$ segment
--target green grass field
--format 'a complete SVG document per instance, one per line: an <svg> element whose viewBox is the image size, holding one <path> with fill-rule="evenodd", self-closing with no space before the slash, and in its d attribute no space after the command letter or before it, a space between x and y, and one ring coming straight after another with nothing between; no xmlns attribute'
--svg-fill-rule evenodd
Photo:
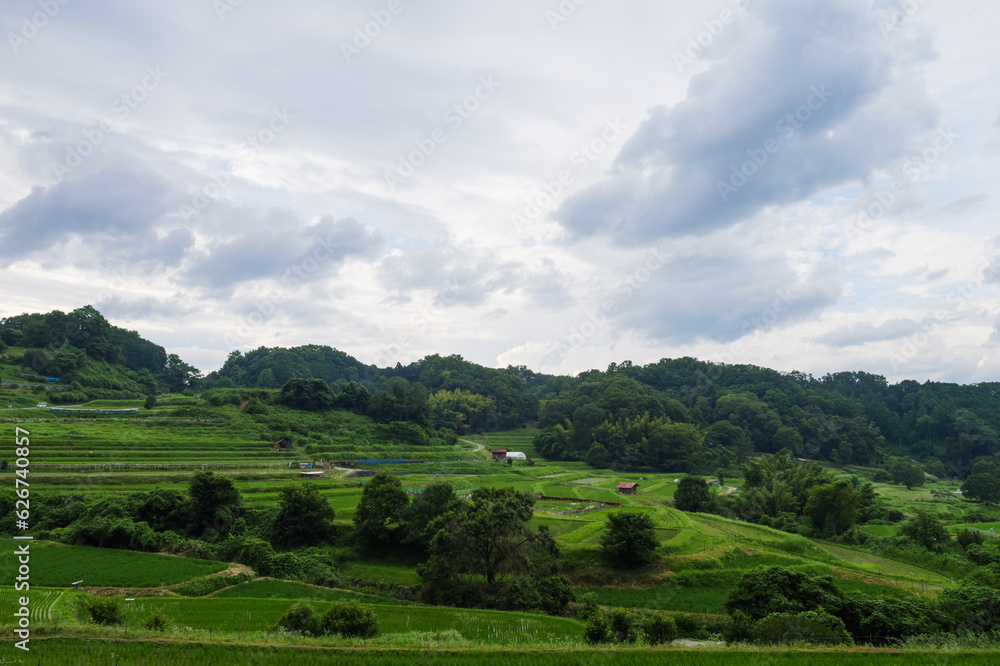
<svg viewBox="0 0 1000 666"><path fill-rule="evenodd" d="M173 584L225 570L229 565L218 562L140 552L79 546L68 546L50 542L34 541L30 548L31 585L69 588L73 582L83 580L82 587L154 587ZM22 544L6 538L2 543L3 551L0 555L0 570L16 570L15 543Z"/></svg>

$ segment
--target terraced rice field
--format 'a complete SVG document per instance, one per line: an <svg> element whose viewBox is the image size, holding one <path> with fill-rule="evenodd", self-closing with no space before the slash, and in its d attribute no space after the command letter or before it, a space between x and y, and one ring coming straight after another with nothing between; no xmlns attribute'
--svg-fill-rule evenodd
<svg viewBox="0 0 1000 666"><path fill-rule="evenodd" d="M152 587L175 584L228 569L228 564L219 562L133 551L105 549L82 546L71 546L41 541L33 541L30 549L31 585L69 588L74 581L83 580L84 587ZM17 570L14 540L3 540L0 544L3 548L0 558L0 570L10 571Z"/></svg>
<svg viewBox="0 0 1000 666"><path fill-rule="evenodd" d="M577 620L525 613L408 605L373 604L381 634L424 632L458 631L463 637L473 641L506 645L543 642L557 643L576 642L582 637L583 623ZM147 597L124 603L129 622L139 622L155 610L163 612L172 626L219 631L261 631L269 629L294 602L287 600L253 598L249 599L217 597L197 599L184 599ZM318 612L324 612L327 602L317 601L312 604Z"/></svg>
<svg viewBox="0 0 1000 666"><path fill-rule="evenodd" d="M11 586L0 587L0 608L4 609L3 618L0 622L0 626L12 624L13 614L20 607L19 600L24 597L28 598L29 617L32 622L38 622L51 619L54 606L64 593L64 590L32 586L26 591L17 591Z"/></svg>

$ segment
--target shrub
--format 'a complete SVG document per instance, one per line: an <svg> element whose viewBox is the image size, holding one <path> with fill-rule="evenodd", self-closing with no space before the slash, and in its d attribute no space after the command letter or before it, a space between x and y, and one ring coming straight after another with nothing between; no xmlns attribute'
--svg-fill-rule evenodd
<svg viewBox="0 0 1000 666"><path fill-rule="evenodd" d="M596 594L592 592L587 592L581 598L582 606L578 613L579 619L587 621L597 614L602 612L597 600Z"/></svg>
<svg viewBox="0 0 1000 666"><path fill-rule="evenodd" d="M808 611L797 613L773 613L760 620L753 629L752 635L755 642L767 644L790 644L804 642L828 645L853 645L853 641L842 620L823 611Z"/></svg>
<svg viewBox="0 0 1000 666"><path fill-rule="evenodd" d="M319 624L319 619L313 610L311 606L301 602L297 602L290 607L288 611L285 612L271 631L284 631L301 633L305 635L316 635L320 633Z"/></svg>
<svg viewBox="0 0 1000 666"><path fill-rule="evenodd" d="M167 627L167 620L165 615L161 611L156 610L144 620L143 625L145 629L163 632Z"/></svg>
<svg viewBox="0 0 1000 666"><path fill-rule="evenodd" d="M610 632L610 636L612 641L620 643L634 643L638 638L641 625L640 621L637 615L623 608L617 608L610 611L607 616Z"/></svg>
<svg viewBox="0 0 1000 666"><path fill-rule="evenodd" d="M905 514L901 510L895 509L889 509L886 514L886 519L893 523L897 523L901 521L905 518Z"/></svg>
<svg viewBox="0 0 1000 666"><path fill-rule="evenodd" d="M599 611L591 616L584 630L584 638L588 643L593 644L605 643L611 641L611 629L609 621L603 611Z"/></svg>
<svg viewBox="0 0 1000 666"><path fill-rule="evenodd" d="M697 638L702 636L704 632L704 627L702 623L698 621L695 617L689 614L685 614L674 618L677 629L678 636L688 638Z"/></svg>
<svg viewBox="0 0 1000 666"><path fill-rule="evenodd" d="M721 632L724 640L729 644L740 642L747 642L753 639L754 620L740 610L736 610L732 614L723 624Z"/></svg>
<svg viewBox="0 0 1000 666"><path fill-rule="evenodd" d="M92 621L97 624L104 625L109 625L120 624L123 620L123 615L121 605L121 598L114 596L97 596L86 599L85 603L85 607L90 614Z"/></svg>
<svg viewBox="0 0 1000 666"><path fill-rule="evenodd" d="M325 634L339 634L344 637L356 637L366 639L375 637L379 631L377 619L371 607L362 605L355 601L349 602L333 602L319 621L321 632Z"/></svg>
<svg viewBox="0 0 1000 666"><path fill-rule="evenodd" d="M654 614L646 619L642 626L642 629L649 643L653 645L664 643L668 643L677 638L678 634L676 623L672 617L662 614Z"/></svg>
<svg viewBox="0 0 1000 666"><path fill-rule="evenodd" d="M981 546L985 543L985 538L982 533L966 529L964 529L957 533L957 541L963 548L967 548L969 545L974 544Z"/></svg>

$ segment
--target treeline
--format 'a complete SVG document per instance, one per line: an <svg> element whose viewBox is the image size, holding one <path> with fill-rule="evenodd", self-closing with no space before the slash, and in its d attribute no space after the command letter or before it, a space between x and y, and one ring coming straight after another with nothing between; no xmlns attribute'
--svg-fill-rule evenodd
<svg viewBox="0 0 1000 666"><path fill-rule="evenodd" d="M27 348L23 354L4 353L2 361L15 369L14 374L29 380L44 381L49 377L59 378L61 385L70 386L70 391L54 394L55 401L67 402L97 398L132 398L164 391L180 392L195 386L201 373L174 354L167 354L163 347L144 339L136 332L113 326L94 308L88 305L69 312L53 311L46 314L26 314L0 319L0 352L5 352L8 347Z"/></svg>
<svg viewBox="0 0 1000 666"><path fill-rule="evenodd" d="M0 345L33 348L22 356L3 358L35 376L65 376L82 388L104 384L133 392L218 388L282 389L291 380L320 379L337 395L351 394L352 410L384 422L408 421L462 434L539 425L536 448L551 460L581 460L622 469L703 472L742 465L751 452L774 453L786 448L797 457L866 466L885 466L887 455L911 458L933 475L966 478L977 461L1000 453L1000 382L963 385L907 380L891 385L884 377L863 372L841 372L817 378L800 372L784 373L751 365L718 364L689 358L667 359L641 366L626 362L568 377L537 374L524 367L487 368L453 356L432 355L404 366L378 368L325 345L233 351L221 369L201 379L197 370L135 333L111 326L89 305L67 314L26 315L0 320Z"/></svg>

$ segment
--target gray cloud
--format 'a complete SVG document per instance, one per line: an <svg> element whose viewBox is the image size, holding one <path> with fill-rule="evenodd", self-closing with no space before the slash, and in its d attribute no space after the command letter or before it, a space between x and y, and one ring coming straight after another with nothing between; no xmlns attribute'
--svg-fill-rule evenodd
<svg viewBox="0 0 1000 666"><path fill-rule="evenodd" d="M183 284L214 289L229 290L241 282L260 279L281 279L283 286L292 287L331 275L347 258L377 259L386 248L386 239L380 231L370 228L351 218L336 220L328 216L315 225L303 227L295 212L273 209L256 218L255 211L248 209L243 212L248 219L248 226L256 231L233 239L214 242L191 261L178 279Z"/></svg>
<svg viewBox="0 0 1000 666"><path fill-rule="evenodd" d="M110 319L120 319L133 320L153 317L170 318L180 317L194 312L195 308L190 304L185 304L178 298L163 300L152 297L148 297L127 301L116 295L94 304L104 316Z"/></svg>
<svg viewBox="0 0 1000 666"><path fill-rule="evenodd" d="M176 259L179 252L183 252L190 238L179 235L170 236L164 245L149 234L157 221L167 210L163 202L167 187L158 178L133 172L104 171L72 181L65 181L49 187L34 187L30 194L0 214L0 264L7 265L14 259L50 249L76 237L114 248L122 244L138 246L141 256L158 255L162 249L165 258Z"/></svg>
<svg viewBox="0 0 1000 666"><path fill-rule="evenodd" d="M692 252L670 258L662 268L645 274L640 267L631 272L630 277L615 284L610 298L616 305L611 311L617 324L637 330L654 339L680 344L706 339L721 342L732 341L756 331L779 327L814 315L819 311L836 303L842 292L837 264L826 261L815 264L808 275L801 277L794 271L783 256L764 253L754 256L733 247L718 247L713 251Z"/></svg>
<svg viewBox="0 0 1000 666"><path fill-rule="evenodd" d="M912 319L893 319L876 326L869 322L859 322L854 324L842 326L816 338L817 342L833 347L845 347L867 343L896 339L912 334L920 329L920 324Z"/></svg>
<svg viewBox="0 0 1000 666"><path fill-rule="evenodd" d="M866 181L874 169L903 156L915 138L934 126L938 115L923 86L920 66L933 55L924 43L887 43L874 28L876 19L864 0L804 0L793 3L776 0L756 1L747 22L746 40L729 52L729 58L692 78L686 99L672 107L656 107L623 148L608 179L570 198L554 215L557 220L576 235L608 234L621 244L635 244L653 238L703 233L730 225L770 206L801 201L825 188L853 181ZM751 176L734 175L742 168Z"/></svg>

